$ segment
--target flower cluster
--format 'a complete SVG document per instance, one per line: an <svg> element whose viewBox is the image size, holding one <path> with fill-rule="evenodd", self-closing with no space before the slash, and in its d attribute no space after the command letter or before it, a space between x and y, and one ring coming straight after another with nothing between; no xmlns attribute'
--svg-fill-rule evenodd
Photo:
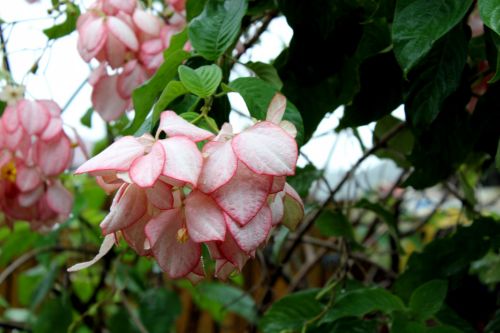
<svg viewBox="0 0 500 333"><path fill-rule="evenodd" d="M8 106L0 119L0 210L9 224L16 220L24 220L29 222L34 230L47 229L67 218L71 211L73 199L71 193L63 187L59 179L59 175L70 166L73 154L71 141L63 130L63 124L60 116L61 110L55 102L48 100L41 100L33 101L22 99L15 104Z"/></svg>
<svg viewBox="0 0 500 333"><path fill-rule="evenodd" d="M118 119L125 111L131 108L131 96L133 89L142 83L156 71L163 61L163 51L168 48L170 39L172 35L182 30L185 24L183 16L174 12L166 23L152 13L141 8L135 0L97 0L90 9L79 17L77 24L78 36L78 50L82 58L87 62L96 59L101 63L89 77L89 83L93 86L92 99L93 107L106 122ZM177 1L172 8L183 10L182 1Z"/></svg>
<svg viewBox="0 0 500 333"><path fill-rule="evenodd" d="M76 266L72 270L89 266L110 249L117 233L121 233L126 241L138 254L154 256L160 267L172 278L186 277L197 281L205 276L201 258L202 244L206 245L216 263L215 276L224 280L233 271L242 269L247 260L254 255L257 248L266 242L272 228L281 222L292 228L303 218L303 203L293 188L286 183L286 176L294 174L298 151L294 136L296 132L293 124L282 120L287 100L281 95L277 95L272 102L266 119L237 134L232 133L230 124L225 124L217 136L188 122L171 110L162 113L156 139L147 133L139 138L127 136L120 139L77 169L76 173L88 173L97 177L99 183L109 192L117 190L108 215L99 226L107 237L99 254L93 261ZM161 132L166 134L167 138L159 139ZM200 142L204 144L200 152L198 146Z"/></svg>

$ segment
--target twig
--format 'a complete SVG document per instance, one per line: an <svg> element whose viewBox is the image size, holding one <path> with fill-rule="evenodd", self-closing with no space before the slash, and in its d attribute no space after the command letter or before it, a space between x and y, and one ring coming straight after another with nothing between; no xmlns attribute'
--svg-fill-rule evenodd
<svg viewBox="0 0 500 333"><path fill-rule="evenodd" d="M278 11L273 11L268 14L262 19L261 25L256 31L254 35L244 43L242 47L235 56L234 59L239 60L241 56L257 42L261 36L267 29L271 21L278 15Z"/></svg>
<svg viewBox="0 0 500 333"><path fill-rule="evenodd" d="M3 55L3 66L7 72L11 73L11 70L9 60L7 54L6 47L6 43L4 38L3 33L2 25L0 23L0 40L1 48Z"/></svg>
<svg viewBox="0 0 500 333"><path fill-rule="evenodd" d="M67 109L83 88L86 84L87 83L87 79L84 79L81 83L73 93L65 104L61 110L61 114L62 113L67 110Z"/></svg>
<svg viewBox="0 0 500 333"><path fill-rule="evenodd" d="M288 287L288 293L292 292L297 289L297 288L301 282L310 271L318 262L330 249L326 247L322 247L316 254L315 257L308 261L302 266L298 272L292 279Z"/></svg>

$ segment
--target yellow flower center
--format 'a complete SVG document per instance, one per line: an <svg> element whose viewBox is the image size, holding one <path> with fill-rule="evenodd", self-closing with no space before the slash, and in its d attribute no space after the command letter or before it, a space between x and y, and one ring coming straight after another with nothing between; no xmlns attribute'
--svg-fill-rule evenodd
<svg viewBox="0 0 500 333"><path fill-rule="evenodd" d="M184 244L189 238L187 229L184 226L177 231L176 238L179 243Z"/></svg>
<svg viewBox="0 0 500 333"><path fill-rule="evenodd" d="M8 162L8 163L1 167L0 172L0 180L6 180L11 182L15 182L16 180L17 170L13 161Z"/></svg>

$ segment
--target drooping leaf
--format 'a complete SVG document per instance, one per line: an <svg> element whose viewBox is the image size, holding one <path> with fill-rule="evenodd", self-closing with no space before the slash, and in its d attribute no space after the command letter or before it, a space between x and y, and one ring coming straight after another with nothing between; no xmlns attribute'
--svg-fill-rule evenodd
<svg viewBox="0 0 500 333"><path fill-rule="evenodd" d="M351 223L343 213L339 211L333 211L326 210L319 216L315 222L316 226L321 233L323 235L327 237L337 236L338 237L344 237L348 240L353 241L355 240L354 235L354 231Z"/></svg>
<svg viewBox="0 0 500 333"><path fill-rule="evenodd" d="M222 79L222 71L217 65L213 64L209 66L202 66L195 69L182 65L178 69L180 79L185 88L192 93L202 98L206 98L214 94Z"/></svg>
<svg viewBox="0 0 500 333"><path fill-rule="evenodd" d="M479 10L481 18L486 26L487 26L493 30L498 34L500 34L500 2L497 0L479 0L478 2Z"/></svg>
<svg viewBox="0 0 500 333"><path fill-rule="evenodd" d="M55 39L63 37L73 32L76 28L76 23L78 18L80 14L80 10L78 6L70 2L66 2L66 19L64 22L54 25L49 28L43 30L44 34L46 35L48 39Z"/></svg>
<svg viewBox="0 0 500 333"><path fill-rule="evenodd" d="M72 314L71 307L68 300L62 298L53 299L45 303L37 320L33 327L33 333L66 333L68 328L72 321Z"/></svg>
<svg viewBox="0 0 500 333"><path fill-rule="evenodd" d="M414 143L414 136L409 128L404 128L390 140L386 143L385 147L378 149L375 155L380 158L387 158L391 159L399 166L405 168L409 168L411 165L407 159L407 156L411 153ZM402 125L402 121L396 118L391 115L387 115L376 123L373 139L373 143L377 144L385 135L398 126Z"/></svg>
<svg viewBox="0 0 500 333"><path fill-rule="evenodd" d="M425 126L431 123L437 116L441 110L445 99L458 89L467 57L467 50L468 40L465 32L462 26L458 26L438 40L428 54L419 65L416 72L410 75L410 90L405 105L405 109L407 116L411 121L414 126L419 127Z"/></svg>
<svg viewBox="0 0 500 333"><path fill-rule="evenodd" d="M439 311L442 306L447 293L447 281L441 280L432 280L418 287L411 295L409 303L409 307L414 314L421 320L426 320Z"/></svg>
<svg viewBox="0 0 500 333"><path fill-rule="evenodd" d="M273 85L277 90L281 90L283 84L275 67L271 64L260 62L249 62L244 65L254 72L256 76L265 81Z"/></svg>
<svg viewBox="0 0 500 333"><path fill-rule="evenodd" d="M92 126L92 115L94 111L94 110L91 106L82 117L81 116L80 123L83 125L89 128L93 127Z"/></svg>
<svg viewBox="0 0 500 333"><path fill-rule="evenodd" d="M242 19L245 14L247 7L247 0L207 0L203 11L189 23L189 38L193 47L200 55L209 60L215 60L219 57L233 44L239 33Z"/></svg>
<svg viewBox="0 0 500 333"><path fill-rule="evenodd" d="M472 3L472 0L448 0L438 1L416 0L398 0L392 29L395 55L406 74L429 52L436 42L462 20Z"/></svg>
<svg viewBox="0 0 500 333"><path fill-rule="evenodd" d="M299 332L305 323L316 316L322 311L323 307L315 298L318 291L309 289L310 290L303 291L288 295L275 302L259 321L259 326L263 333Z"/></svg>

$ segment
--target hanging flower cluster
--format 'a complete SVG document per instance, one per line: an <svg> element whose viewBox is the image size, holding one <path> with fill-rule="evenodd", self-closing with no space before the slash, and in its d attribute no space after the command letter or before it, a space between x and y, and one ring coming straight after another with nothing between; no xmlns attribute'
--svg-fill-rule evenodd
<svg viewBox="0 0 500 333"><path fill-rule="evenodd" d="M36 230L51 228L55 224L66 220L71 211L73 201L72 194L64 188L59 179L60 174L70 166L73 154L71 141L64 131L61 116L61 110L55 102L48 100L31 101L26 99L21 99L17 103L8 106L0 119L0 211L9 225L16 220L24 220L30 222L32 228Z"/></svg>
<svg viewBox="0 0 500 333"><path fill-rule="evenodd" d="M91 99L94 108L106 122L118 119L127 110L131 109L131 95L133 90L153 74L163 62L163 51L168 48L171 36L182 30L185 25L185 19L179 13L172 13L168 24L152 13L141 8L135 0L97 0L88 11L80 16L77 23L77 29L79 34L78 43L78 50L82 58L87 62L96 59L101 63L88 79L93 88ZM173 8L183 9L181 5Z"/></svg>
<svg viewBox="0 0 500 333"><path fill-rule="evenodd" d="M211 256L216 261L215 276L224 279L235 270L241 270L248 259L254 255L257 248L266 242L272 228L281 222L292 228L303 218L303 203L293 188L286 183L286 177L294 174L298 153L297 145L294 138L295 128L290 122L281 121L286 105L286 98L278 94L271 103L266 120L257 123L240 133L234 135L229 124L225 124L217 136L188 122L172 111L163 111L156 138L146 134L138 138L130 136L121 138L105 150L82 165L75 173L88 173L97 177L99 183L109 192L117 190L109 213L100 225L103 232L107 236L99 255L90 262L76 265L72 270L84 268L95 262L110 249L118 232L138 254L154 256L160 267L172 278L187 277L196 281L206 276L201 259L202 243L207 246ZM167 139L158 139L162 132L166 134ZM197 147L200 142L204 143L202 150Z"/></svg>

